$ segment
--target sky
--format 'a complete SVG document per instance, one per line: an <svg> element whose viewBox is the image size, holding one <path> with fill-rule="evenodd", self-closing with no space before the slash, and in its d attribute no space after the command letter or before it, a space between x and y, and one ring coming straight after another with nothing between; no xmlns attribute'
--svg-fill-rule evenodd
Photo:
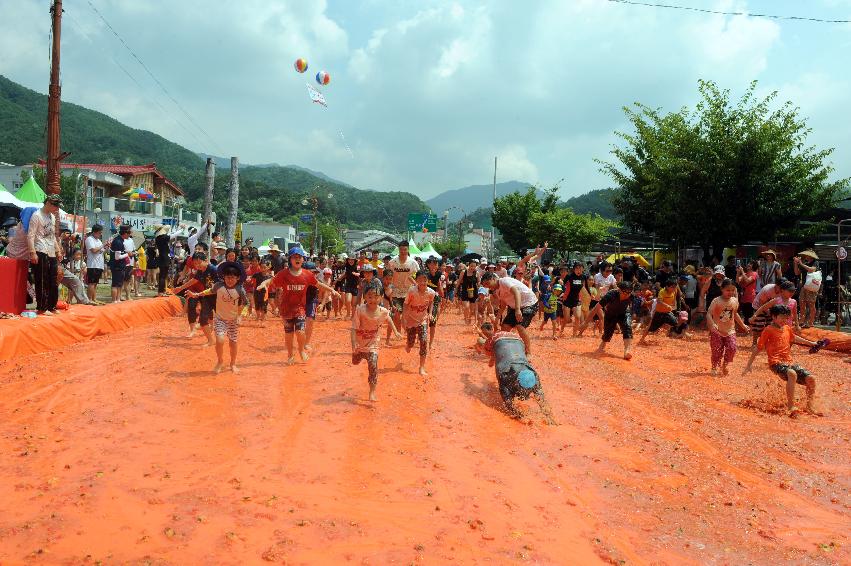
<svg viewBox="0 0 851 566"><path fill-rule="evenodd" d="M671 112L696 102L698 79L714 80L737 99L754 79L762 95L778 89L780 101L793 101L813 129L809 142L818 147L834 147L835 178L851 176L851 119L849 115L851 25L715 15L614 3L607 0L551 0L486 2L407 0L179 0L65 0L62 36L63 99L100 111L134 128L151 130L192 150L227 157L236 155L242 163L295 164L322 172L363 189L410 191L426 199L449 189L492 182L494 155L499 158L497 181L522 180L548 187L558 183L563 199L612 185L594 159L607 159L617 131L629 130L622 108L636 101ZM49 0L0 0L0 14L6 24L0 36L0 74L44 94L49 82ZM851 19L851 0L672 0L665 3L727 11ZM169 94L165 93L94 11L98 10ZM310 102L306 82L319 88L328 101L327 109ZM330 73L331 84L320 88L313 79L319 69ZM299 75L292 65L297 58L307 58L309 71Z"/></svg>

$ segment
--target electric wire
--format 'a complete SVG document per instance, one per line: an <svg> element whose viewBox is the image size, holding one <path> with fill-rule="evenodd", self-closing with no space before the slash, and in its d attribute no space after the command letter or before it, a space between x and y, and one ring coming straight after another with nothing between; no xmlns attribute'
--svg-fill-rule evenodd
<svg viewBox="0 0 851 566"><path fill-rule="evenodd" d="M819 23L842 24L851 23L851 20L827 19L805 16L792 16L763 13L754 13L738 11L725 11L686 6L638 1L634 0L607 0L607 2L638 6L681 10L697 12L716 15L741 16L755 17L782 20L805 21Z"/></svg>

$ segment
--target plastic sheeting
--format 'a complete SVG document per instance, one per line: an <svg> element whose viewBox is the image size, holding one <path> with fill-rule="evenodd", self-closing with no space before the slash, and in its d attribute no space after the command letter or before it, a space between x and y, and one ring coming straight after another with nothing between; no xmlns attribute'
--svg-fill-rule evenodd
<svg viewBox="0 0 851 566"><path fill-rule="evenodd" d="M182 312L181 299L173 297L143 299L102 306L72 305L70 309L52 317L41 316L34 319L24 318L8 320L0 320L0 360L20 359L25 356L58 349L74 343L86 341L98 336L105 335L169 318Z"/></svg>

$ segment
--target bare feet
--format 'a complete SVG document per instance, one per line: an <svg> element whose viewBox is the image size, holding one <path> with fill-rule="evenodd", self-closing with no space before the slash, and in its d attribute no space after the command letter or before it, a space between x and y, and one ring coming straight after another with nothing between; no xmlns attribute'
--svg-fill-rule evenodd
<svg viewBox="0 0 851 566"><path fill-rule="evenodd" d="M723 376L727 376L729 375L729 371L726 365L722 365L722 367L721 372Z"/></svg>
<svg viewBox="0 0 851 566"><path fill-rule="evenodd" d="M371 384L369 392L369 400L371 401L375 401L377 400L376 393L376 386Z"/></svg>
<svg viewBox="0 0 851 566"><path fill-rule="evenodd" d="M718 375L718 371L717 367L712 367L711 371L711 375L714 377L717 377Z"/></svg>
<svg viewBox="0 0 851 566"><path fill-rule="evenodd" d="M824 416L824 413L818 409L815 405L811 404L808 404L805 410L809 415L820 417Z"/></svg>
<svg viewBox="0 0 851 566"><path fill-rule="evenodd" d="M215 374L219 374L221 373L223 368L223 364L221 363L217 363L213 370L213 371Z"/></svg>
<svg viewBox="0 0 851 566"><path fill-rule="evenodd" d="M215 346L215 342L210 340L206 343L202 345L202 348L207 348Z"/></svg>
<svg viewBox="0 0 851 566"><path fill-rule="evenodd" d="M302 351L301 353L300 351L300 356L303 362L307 362L309 358L309 356L307 352L306 351Z"/></svg>
<svg viewBox="0 0 851 566"><path fill-rule="evenodd" d="M426 376L428 375L424 367L421 366L419 369L419 374L422 376Z"/></svg>
<svg viewBox="0 0 851 566"><path fill-rule="evenodd" d="M295 358L292 356L288 358L287 363L289 365L293 365L295 362Z"/></svg>
<svg viewBox="0 0 851 566"><path fill-rule="evenodd" d="M632 359L632 354L630 353L625 353L624 355L624 359L628 361Z"/></svg>
<svg viewBox="0 0 851 566"><path fill-rule="evenodd" d="M239 373L239 369L236 365L232 364L231 363L230 370L231 372L235 373Z"/></svg>
<svg viewBox="0 0 851 566"><path fill-rule="evenodd" d="M793 407L789 409L789 417L794 419L798 417L801 413L800 408L799 410L797 407Z"/></svg>

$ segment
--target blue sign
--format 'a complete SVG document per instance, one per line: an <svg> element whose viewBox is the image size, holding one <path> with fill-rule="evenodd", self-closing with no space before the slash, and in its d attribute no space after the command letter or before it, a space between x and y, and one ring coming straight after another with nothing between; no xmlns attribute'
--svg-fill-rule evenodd
<svg viewBox="0 0 851 566"><path fill-rule="evenodd" d="M313 219L313 215L309 214L304 214L299 217L301 222L306 222L304 223L311 222Z"/></svg>
<svg viewBox="0 0 851 566"><path fill-rule="evenodd" d="M305 232L300 232L299 234L299 238L302 239L307 238L309 234Z"/></svg>

